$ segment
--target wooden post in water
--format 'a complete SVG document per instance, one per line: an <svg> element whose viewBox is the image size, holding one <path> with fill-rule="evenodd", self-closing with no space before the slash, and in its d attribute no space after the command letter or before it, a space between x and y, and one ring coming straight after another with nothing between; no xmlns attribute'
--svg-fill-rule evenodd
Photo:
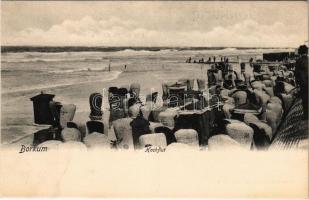
<svg viewBox="0 0 309 200"><path fill-rule="evenodd" d="M109 59L109 71L110 73L111 62Z"/></svg>

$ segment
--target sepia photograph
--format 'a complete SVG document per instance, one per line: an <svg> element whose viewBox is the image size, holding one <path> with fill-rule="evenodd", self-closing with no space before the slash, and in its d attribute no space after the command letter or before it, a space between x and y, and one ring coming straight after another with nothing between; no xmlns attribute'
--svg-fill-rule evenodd
<svg viewBox="0 0 309 200"><path fill-rule="evenodd" d="M212 152L243 152L254 155L259 152L267 156L274 151L285 152L287 157L279 156L277 164L290 163L285 166L290 173L300 167L307 169L308 156L303 156L308 150L308 3L304 1L1 1L1 149L3 158L9 163L20 162L19 158L42 156L52 153L65 156L65 152L73 152L88 158L95 151L100 158L108 152L112 154L101 163L117 163L115 157L125 155L129 152L135 155L160 155L149 162L164 158L166 164L169 152L187 155L203 155L212 157ZM308 194L308 171L298 170L295 180L302 176L301 191L293 190L296 194ZM3 195L25 194L36 195L22 190L13 191L6 187L3 191ZM260 190L251 195L239 197L264 197ZM2 165L1 176L12 167ZM301 157L289 155L294 151L303 153ZM266 197L273 193L278 194L276 190L269 190ZM286 158L290 156L299 161L292 162ZM101 192L99 196L118 193ZM14 157L7 156L6 151L13 153ZM174 196L161 191L160 195ZM187 162L178 169L195 162ZM33 158L33 163L43 163ZM300 197L292 194L286 197ZM264 164L256 164L257 169ZM142 196L148 194L146 188ZM142 165L143 159L137 156ZM232 192L230 197L238 196ZM187 193L203 195L205 193ZM203 161L212 162L210 158ZM275 170L279 178L280 172ZM158 190L148 190L154 193Z"/></svg>

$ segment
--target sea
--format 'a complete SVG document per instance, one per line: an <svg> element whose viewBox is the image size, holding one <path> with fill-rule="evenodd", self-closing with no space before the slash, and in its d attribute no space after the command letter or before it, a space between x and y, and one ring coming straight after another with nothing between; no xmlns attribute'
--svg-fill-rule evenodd
<svg viewBox="0 0 309 200"><path fill-rule="evenodd" d="M228 56L230 61L246 61L252 58L256 59L261 58L263 53L270 52L280 52L289 51L294 52L294 49L288 48L283 49L273 48L244 48L204 47L122 47L24 47L9 46L1 48L1 78L2 94L33 90L36 89L43 89L65 85L72 85L78 83L96 81L104 79L109 80L115 79L125 67L129 70L143 71L169 66L177 68L177 65L182 64L190 57L194 60L198 60L202 58L206 60L210 57L216 56L218 61L223 56ZM110 69L114 73L107 73Z"/></svg>

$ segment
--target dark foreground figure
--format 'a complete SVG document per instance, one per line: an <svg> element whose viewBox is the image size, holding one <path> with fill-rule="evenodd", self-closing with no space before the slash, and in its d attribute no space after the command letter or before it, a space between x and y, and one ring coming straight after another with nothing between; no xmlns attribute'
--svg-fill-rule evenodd
<svg viewBox="0 0 309 200"><path fill-rule="evenodd" d="M296 83L299 85L300 89L300 93L299 93L302 100L302 103L304 111L304 119L307 120L308 118L308 47L304 45L301 45L298 50L298 53L300 56L296 62L295 75Z"/></svg>

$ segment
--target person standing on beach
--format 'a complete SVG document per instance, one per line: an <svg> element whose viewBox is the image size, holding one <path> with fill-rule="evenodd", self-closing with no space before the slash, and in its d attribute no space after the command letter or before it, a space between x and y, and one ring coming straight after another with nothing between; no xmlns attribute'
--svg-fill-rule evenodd
<svg viewBox="0 0 309 200"><path fill-rule="evenodd" d="M304 120L308 120L308 47L305 45L301 45L298 50L299 57L296 62L295 73L295 79L300 88L300 92L299 93L302 100L303 109L304 115Z"/></svg>
<svg viewBox="0 0 309 200"><path fill-rule="evenodd" d="M249 61L250 66L252 69L253 65L253 58L251 57Z"/></svg>

